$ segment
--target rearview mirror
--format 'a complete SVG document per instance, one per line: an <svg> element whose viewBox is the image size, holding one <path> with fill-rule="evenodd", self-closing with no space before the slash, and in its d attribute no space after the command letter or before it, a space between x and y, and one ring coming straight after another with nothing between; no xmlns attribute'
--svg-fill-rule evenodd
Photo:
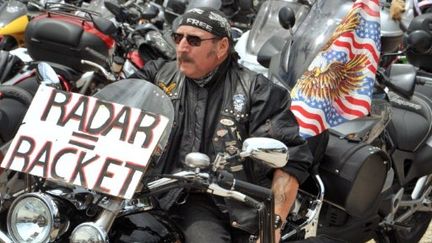
<svg viewBox="0 0 432 243"><path fill-rule="evenodd" d="M45 62L40 62L37 66L36 72L37 80L41 83L45 84L49 86L57 88L61 88L60 81L59 77L55 71L50 65Z"/></svg>
<svg viewBox="0 0 432 243"><path fill-rule="evenodd" d="M267 165L274 168L279 168L283 167L287 163L289 158L288 149L286 145L279 141L275 139L263 137L255 137L253 138L249 138L244 141L241 154L239 155L242 157L249 157L261 160Z"/></svg>
<svg viewBox="0 0 432 243"><path fill-rule="evenodd" d="M415 52L421 54L430 54L432 47L432 36L430 33L423 30L416 30L408 34L406 42L407 42L408 48L409 48Z"/></svg>
<svg viewBox="0 0 432 243"><path fill-rule="evenodd" d="M192 168L196 168L203 169L207 168L210 164L210 158L205 154L197 152L191 152L186 155L184 163L187 167Z"/></svg>
<svg viewBox="0 0 432 243"><path fill-rule="evenodd" d="M278 16L279 22L284 29L290 29L294 26L295 22L295 13L293 9L289 7L285 6L279 10Z"/></svg>

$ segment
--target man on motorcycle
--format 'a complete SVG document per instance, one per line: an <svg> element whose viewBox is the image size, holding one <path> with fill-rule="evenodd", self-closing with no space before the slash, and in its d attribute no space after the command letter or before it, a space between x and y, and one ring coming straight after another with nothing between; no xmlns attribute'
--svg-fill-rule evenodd
<svg viewBox="0 0 432 243"><path fill-rule="evenodd" d="M226 168L237 178L261 185L271 187L274 193L276 218L284 222L296 196L299 184L303 182L308 175L307 171L312 161L312 156L305 141L299 136L297 122L289 109L290 98L287 90L274 84L263 76L255 73L238 64L238 56L233 47L228 19L219 11L209 8L196 8L188 11L178 20L178 26L172 35L176 48L177 60L172 62L158 60L147 63L143 69L133 76L154 82L170 96L176 110L174 126L170 142L158 168L160 173L172 173L182 168L185 155L191 152L201 152L207 154L213 160L218 153L236 154L246 137L272 137L285 143L290 148L290 159L286 166L280 169L272 169L256 161L246 161L229 164ZM185 234L186 242L249 242L249 235L257 233L258 222L256 211L236 202L196 191L172 190L159 200L161 208L168 210ZM275 234L278 243L280 236L280 227Z"/></svg>

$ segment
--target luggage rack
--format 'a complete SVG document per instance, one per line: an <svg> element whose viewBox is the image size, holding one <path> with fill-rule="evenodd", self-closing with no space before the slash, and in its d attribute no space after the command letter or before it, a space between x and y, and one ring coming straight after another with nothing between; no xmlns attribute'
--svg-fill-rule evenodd
<svg viewBox="0 0 432 243"><path fill-rule="evenodd" d="M98 12L83 8L72 4L64 3L47 2L43 6L37 1L29 1L29 3L28 4L41 10L42 11L46 11L48 14L53 13L60 15L79 17L85 20L91 20L93 15L94 16L100 16L102 15ZM84 13L82 14L76 14L78 13Z"/></svg>

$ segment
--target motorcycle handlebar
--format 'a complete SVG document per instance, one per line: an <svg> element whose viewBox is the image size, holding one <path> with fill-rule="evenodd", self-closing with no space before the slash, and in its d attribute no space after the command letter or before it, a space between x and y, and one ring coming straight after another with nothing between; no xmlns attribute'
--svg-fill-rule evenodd
<svg viewBox="0 0 432 243"><path fill-rule="evenodd" d="M243 202L247 205L260 210L264 204L245 194L248 194L261 200L269 199L272 195L272 193L270 189L262 187L246 182L240 180L228 179L233 176L228 172L223 171L219 173L216 183L212 183L208 184L207 189L208 193L237 200ZM180 179L193 180L197 183L206 184L207 179L209 179L209 174L205 173L198 173L187 171L183 171L176 173L170 178L162 178L147 184L148 189L153 192L157 191L163 188L167 188L174 183L178 183ZM204 179L204 181L196 180L197 178Z"/></svg>
<svg viewBox="0 0 432 243"><path fill-rule="evenodd" d="M226 171L220 171L217 178L218 184L227 189L234 190L250 195L261 200L266 200L272 197L272 193L271 189L240 180L234 179L233 175L230 173Z"/></svg>
<svg viewBox="0 0 432 243"><path fill-rule="evenodd" d="M235 199L244 203L248 206L259 210L263 208L264 207L263 203L259 202L251 197L248 196L240 192L232 190L228 190L224 188L223 188L217 184L213 183L211 183L208 187L207 191L211 194L221 196L223 197Z"/></svg>

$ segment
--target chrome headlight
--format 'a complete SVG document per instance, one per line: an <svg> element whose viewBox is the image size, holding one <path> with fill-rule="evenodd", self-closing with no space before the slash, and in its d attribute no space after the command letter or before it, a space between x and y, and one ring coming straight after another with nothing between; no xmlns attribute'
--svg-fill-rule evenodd
<svg viewBox="0 0 432 243"><path fill-rule="evenodd" d="M64 232L68 224L60 216L58 206L51 196L41 193L28 193L20 196L14 200L9 210L7 220L7 226L9 234L16 242L47 242L55 240L60 234Z"/></svg>
<svg viewBox="0 0 432 243"><path fill-rule="evenodd" d="M88 223L83 223L77 226L73 231L70 237L70 242L73 243L83 243L87 242L98 243L103 243L108 242L108 240L106 232L100 227L94 223L90 222L86 222Z"/></svg>

